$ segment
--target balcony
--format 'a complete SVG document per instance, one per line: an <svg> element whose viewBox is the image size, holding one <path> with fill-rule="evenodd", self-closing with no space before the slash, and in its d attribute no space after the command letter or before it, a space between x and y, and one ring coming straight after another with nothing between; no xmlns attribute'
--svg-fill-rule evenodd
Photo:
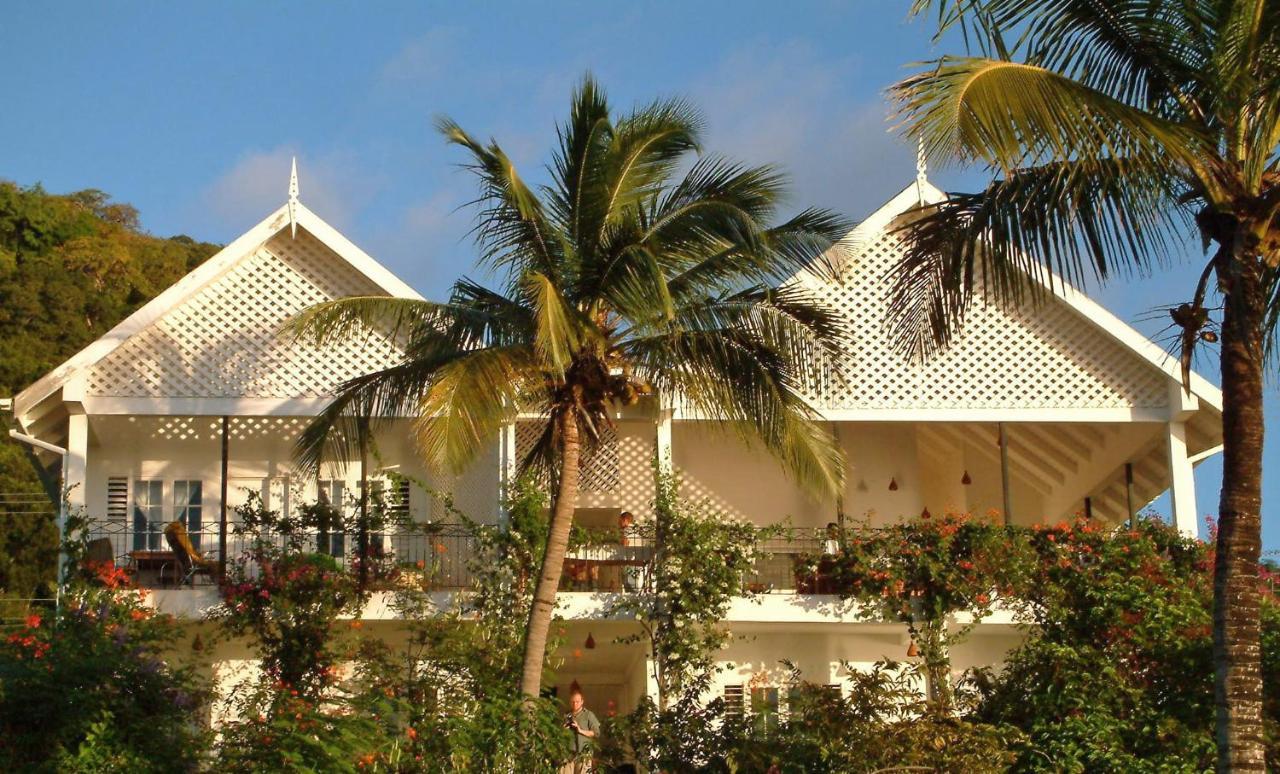
<svg viewBox="0 0 1280 774"><path fill-rule="evenodd" d="M463 524L415 524L408 528L369 533L368 585L373 591L392 591L407 584L439 591L459 591L472 587L474 564L478 557L476 532ZM564 563L561 590L572 592L635 592L651 588L656 541L651 523L620 530L575 528ZM186 572L178 553L168 546L163 534L153 531L136 531L123 522L94 522L88 529L88 558L93 562L110 563L126 571L140 588L165 589L214 585L212 572ZM800 557L822 554L827 531L817 528L761 529L754 568L743 579L743 590L760 593L814 594L834 592L817 571L804 570ZM255 541L264 541L269 545L331 556L339 566L356 573L360 567L357 532L353 531L311 531L288 535L250 535L232 532L225 537L228 561L246 558ZM210 564L217 564L219 539L216 529L189 533L192 545Z"/></svg>

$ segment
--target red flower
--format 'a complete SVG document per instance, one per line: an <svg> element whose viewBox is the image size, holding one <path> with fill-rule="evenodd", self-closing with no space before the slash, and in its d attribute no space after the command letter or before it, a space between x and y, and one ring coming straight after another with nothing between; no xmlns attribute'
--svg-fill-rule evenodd
<svg viewBox="0 0 1280 774"><path fill-rule="evenodd" d="M40 615L34 613L26 616L25 623L28 628L38 628L42 621Z"/></svg>

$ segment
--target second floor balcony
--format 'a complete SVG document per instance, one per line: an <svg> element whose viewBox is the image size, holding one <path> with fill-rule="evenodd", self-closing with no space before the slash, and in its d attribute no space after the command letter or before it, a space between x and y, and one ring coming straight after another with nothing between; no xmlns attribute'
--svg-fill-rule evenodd
<svg viewBox="0 0 1280 774"><path fill-rule="evenodd" d="M108 563L126 572L138 587L148 589L177 589L215 586L221 569L220 552L224 547L227 562L248 561L256 546L326 555L345 571L358 574L365 563L365 580L370 591L390 591L409 587L443 591L465 591L473 586L478 561L482 561L477 531L494 527L473 527L459 523L425 524L369 530L366 546L358 529L311 529L281 534L230 530L223 541L216 528L183 533L192 549L191 554L161 528L136 529L124 523L95 521L87 529L87 559L97 563ZM644 592L652 589L657 540L652 523L620 528L575 528L564 561L561 592ZM742 590L753 593L836 594L842 591L824 574L822 556L834 553L845 534L824 528L758 527L753 567L742 579Z"/></svg>

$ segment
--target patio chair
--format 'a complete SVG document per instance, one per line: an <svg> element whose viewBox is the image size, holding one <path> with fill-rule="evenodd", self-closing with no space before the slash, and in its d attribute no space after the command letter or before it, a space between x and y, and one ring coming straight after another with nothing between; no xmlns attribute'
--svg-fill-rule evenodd
<svg viewBox="0 0 1280 774"><path fill-rule="evenodd" d="M192 583L195 575L202 573L212 579L217 563L203 557L193 546L185 526L181 521L173 521L164 528L165 539L174 554L174 585L180 586Z"/></svg>
<svg viewBox="0 0 1280 774"><path fill-rule="evenodd" d="M90 540L86 547L85 561L93 565L114 565L115 561L115 554L113 545L110 538L104 537Z"/></svg>

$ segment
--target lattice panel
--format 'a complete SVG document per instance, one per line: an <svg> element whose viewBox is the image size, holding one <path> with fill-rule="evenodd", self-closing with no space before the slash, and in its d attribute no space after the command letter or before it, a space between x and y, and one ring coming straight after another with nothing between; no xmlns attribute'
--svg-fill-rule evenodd
<svg viewBox="0 0 1280 774"><path fill-rule="evenodd" d="M455 507L469 518L485 523L495 523L499 508L498 494L499 490L499 464L497 440L495 438L461 474L455 476L443 475L440 481L440 490L452 494Z"/></svg>
<svg viewBox="0 0 1280 774"><path fill-rule="evenodd" d="M89 394L134 397L321 397L332 394L335 385L345 380L399 362L398 350L388 338L375 332L349 343L322 348L278 337L279 326L300 311L316 303L345 296L375 294L382 292L316 239L300 229L296 240L283 232L122 345L94 367L89 379Z"/></svg>
<svg viewBox="0 0 1280 774"><path fill-rule="evenodd" d="M616 429L609 425L601 426L600 442L589 451L585 452L579 462L581 492L614 493L620 488L620 468L619 443ZM517 462L523 461L534 446L541 434L544 425L537 422L517 422L516 439Z"/></svg>
<svg viewBox="0 0 1280 774"><path fill-rule="evenodd" d="M821 284L819 292L847 316L851 328L850 359L843 383L825 386L818 401L830 408L1105 408L1160 407L1167 403L1167 375L1104 333L1060 300L1048 298L1041 306L1006 310L975 297L961 337L948 351L918 366L894 351L885 318L890 274L901 249L900 236L890 233L892 226L847 260L842 283Z"/></svg>

